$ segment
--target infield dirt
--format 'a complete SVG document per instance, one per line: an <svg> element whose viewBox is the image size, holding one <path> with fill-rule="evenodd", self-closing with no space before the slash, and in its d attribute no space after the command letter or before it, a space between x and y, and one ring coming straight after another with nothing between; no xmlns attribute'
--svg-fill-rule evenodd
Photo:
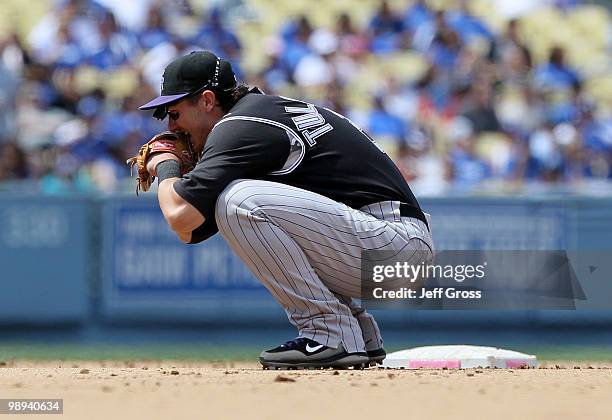
<svg viewBox="0 0 612 420"><path fill-rule="evenodd" d="M501 370L480 369L466 370L386 370L371 368L367 370L283 371L265 371L254 363L197 363L149 361L126 362L9 361L0 363L0 398L63 398L65 414L51 418L76 419L290 419L378 419L401 418L434 419L550 419L569 418L612 419L612 364L547 363L537 369ZM40 415L19 415L19 419L40 419Z"/></svg>

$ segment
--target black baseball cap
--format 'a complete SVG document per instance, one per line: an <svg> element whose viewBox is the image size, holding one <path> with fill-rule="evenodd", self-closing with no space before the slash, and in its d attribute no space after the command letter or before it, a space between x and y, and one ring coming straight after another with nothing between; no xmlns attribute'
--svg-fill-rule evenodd
<svg viewBox="0 0 612 420"><path fill-rule="evenodd" d="M237 85L237 80L230 63L208 51L194 51L189 54L176 59L166 66L162 78L161 92L160 96L139 107L142 110L164 107L183 98L208 88L212 90L227 90L233 88Z"/></svg>

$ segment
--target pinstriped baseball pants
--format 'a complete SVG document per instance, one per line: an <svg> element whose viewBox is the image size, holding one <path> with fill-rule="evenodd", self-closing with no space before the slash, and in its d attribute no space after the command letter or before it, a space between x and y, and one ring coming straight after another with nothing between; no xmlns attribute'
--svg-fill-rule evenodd
<svg viewBox="0 0 612 420"><path fill-rule="evenodd" d="M299 335L333 348L342 344L348 353L382 348L382 338L375 319L361 307L356 299L361 294L361 251L368 250L412 251L412 262L431 261L433 257L433 245L430 233L425 224L417 219L400 216L399 202L387 201L370 205L357 210L318 194L284 184L257 180L238 180L231 183L219 196L216 206L216 220L220 232L231 247L283 307L291 323L298 329Z"/></svg>

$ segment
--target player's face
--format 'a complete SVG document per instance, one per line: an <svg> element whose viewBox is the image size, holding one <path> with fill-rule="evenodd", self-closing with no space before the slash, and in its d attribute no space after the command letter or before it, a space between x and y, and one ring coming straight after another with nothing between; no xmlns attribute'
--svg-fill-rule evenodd
<svg viewBox="0 0 612 420"><path fill-rule="evenodd" d="M184 132L190 134L192 144L198 153L201 152L207 133L204 133L203 120L198 116L197 107L192 104L189 100L184 100L169 107L168 112L167 120L169 130L175 132Z"/></svg>
<svg viewBox="0 0 612 420"><path fill-rule="evenodd" d="M212 106L210 100L202 95L195 101L191 98L182 100L175 104L171 105L168 109L167 121L169 130L175 132L184 132L190 134L192 144L196 152L200 153L203 149L207 138L214 125L219 120L214 111L214 95L213 93Z"/></svg>

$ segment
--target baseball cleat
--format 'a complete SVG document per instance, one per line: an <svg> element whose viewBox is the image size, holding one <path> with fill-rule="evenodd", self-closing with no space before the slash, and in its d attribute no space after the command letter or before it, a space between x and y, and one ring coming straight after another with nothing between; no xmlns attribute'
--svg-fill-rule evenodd
<svg viewBox="0 0 612 420"><path fill-rule="evenodd" d="M369 366L374 366L378 364L382 364L382 363L386 356L386 351L382 348L381 348L373 350L367 351L367 355L369 359Z"/></svg>
<svg viewBox="0 0 612 420"><path fill-rule="evenodd" d="M275 348L268 350L262 352L259 359L265 369L275 368L280 369L329 368L345 369L350 367L361 368L368 366L369 360L366 352L361 352L349 353L345 351L342 345L335 349L326 346L307 338L300 337L287 342Z"/></svg>

